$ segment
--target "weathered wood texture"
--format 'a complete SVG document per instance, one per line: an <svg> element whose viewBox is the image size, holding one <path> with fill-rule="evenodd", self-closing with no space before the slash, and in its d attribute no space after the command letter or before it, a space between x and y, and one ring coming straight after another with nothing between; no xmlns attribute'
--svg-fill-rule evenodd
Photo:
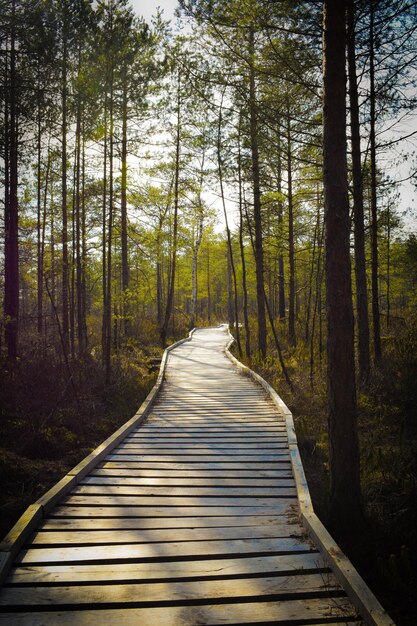
<svg viewBox="0 0 417 626"><path fill-rule="evenodd" d="M106 456L98 456L94 465L89 460L68 490L53 495L54 501L43 520L37 510L31 513L33 533L20 548L0 595L0 624L32 626L71 625L196 626L200 624L322 624L333 626L337 623L362 624L360 617L300 523L300 512L284 415L259 385L239 373L223 352L229 338L226 328L196 330L191 341L178 346L169 356L166 380L146 422L128 432Z"/></svg>

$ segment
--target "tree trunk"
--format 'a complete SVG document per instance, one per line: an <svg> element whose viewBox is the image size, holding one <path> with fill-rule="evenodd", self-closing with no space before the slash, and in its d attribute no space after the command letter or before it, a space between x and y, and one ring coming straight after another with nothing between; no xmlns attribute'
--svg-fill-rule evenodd
<svg viewBox="0 0 417 626"><path fill-rule="evenodd" d="M67 200L67 118L68 111L67 96L68 85L67 84L68 59L67 44L67 30L68 26L67 21L66 10L64 6L63 31L63 45L61 99L62 103L62 118L61 133L62 137L61 160L62 200L61 204L62 212L62 333L64 349L67 355L69 351L69 272L68 249L68 223Z"/></svg>
<svg viewBox="0 0 417 626"><path fill-rule="evenodd" d="M356 298L358 342L358 356L360 376L362 381L366 381L369 375L370 364L369 341L369 325L368 310L366 264L364 218L363 192L360 143L360 127L356 69L355 46L355 25L354 4L353 0L347 0L348 47L349 89L352 160L353 194L354 234L355 264Z"/></svg>
<svg viewBox="0 0 417 626"><path fill-rule="evenodd" d="M204 216L203 211L200 205L200 213L199 220L197 226L197 234L195 242L194 242L192 258L192 289L190 307L190 329L193 329L195 326L196 306L197 302L197 269L198 255L203 233L203 228Z"/></svg>
<svg viewBox="0 0 417 626"><path fill-rule="evenodd" d="M107 257L107 278L106 323L106 342L105 365L105 373L106 383L110 382L111 368L112 336L112 247L114 207L114 177L113 173L114 169L114 115L113 72L113 66L111 70L109 97L109 199L108 222Z"/></svg>
<svg viewBox="0 0 417 626"><path fill-rule="evenodd" d="M369 73L370 89L370 148L371 170L371 256L372 260L371 269L373 330L375 362L379 362L381 358L381 338L380 321L379 298L378 271L379 267L378 254L378 227L377 204L376 160L376 148L375 125L376 121L375 104L375 80L374 37L374 0L370 0L370 34L369 38L370 50L370 69Z"/></svg>
<svg viewBox="0 0 417 626"><path fill-rule="evenodd" d="M8 358L11 362L16 360L18 353L19 288L19 252L18 229L18 123L17 100L16 57L16 0L13 0L12 6L10 52L9 93L8 158L9 173L8 178L8 188L5 206L5 292L4 304L5 324L5 337Z"/></svg>
<svg viewBox="0 0 417 626"><path fill-rule="evenodd" d="M223 180L223 171L221 155L221 136L222 114L224 91L220 105L218 123L217 148L218 171L221 197L226 228L228 251L228 284L229 302L229 325L235 326L236 341L240 358L242 354L239 325L238 304L238 299L237 282L235 266L233 254L232 241L228 221L225 198ZM232 290L234 295L232 301ZM233 290L232 287L232 277L233 279ZM232 312L230 309L232 307ZM231 323L233 319L233 324Z"/></svg>
<svg viewBox="0 0 417 626"><path fill-rule="evenodd" d="M291 134L291 125L289 97L287 95L287 125L286 129L287 133L287 162L288 184L288 221L289 271L289 312L288 316L289 328L288 326L290 344L295 347L296 343L295 318L295 258L294 235L293 199L292 184L292 157Z"/></svg>
<svg viewBox="0 0 417 626"><path fill-rule="evenodd" d="M81 262L81 316L79 321L80 327L80 337L81 339L83 352L86 353L88 347L87 314L87 289L86 280L87 258L87 244L86 221L85 185L85 140L84 119L83 122L82 140L81 183Z"/></svg>
<svg viewBox="0 0 417 626"><path fill-rule="evenodd" d="M239 125L238 148L238 173L239 195L239 241L242 269L243 308L243 312L245 331L245 348L246 356L250 361L251 357L250 330L248 311L248 296L246 270L246 262L244 249L243 232L243 204L242 181L241 154L240 131L240 125Z"/></svg>
<svg viewBox="0 0 417 626"><path fill-rule="evenodd" d="M258 330L258 349L263 359L265 359L267 350L266 335L266 322L264 292L264 267L262 233L261 198L260 185L260 173L258 139L258 127L256 97L255 72L254 65L254 31L252 26L249 30L249 61L250 65L249 70L249 87L250 139L251 146L252 166L254 213L255 247L256 282L257 304Z"/></svg>
<svg viewBox="0 0 417 626"><path fill-rule="evenodd" d="M128 248L127 221L127 115L128 109L127 104L128 100L127 85L127 69L125 66L123 76L122 116L122 138L121 161L121 252L122 274L123 318L123 332L126 337L130 332L129 288L129 271Z"/></svg>
<svg viewBox="0 0 417 626"><path fill-rule="evenodd" d="M211 322L211 302L210 273L210 250L208 246L207 249L207 313L208 323L210 326Z"/></svg>
<svg viewBox="0 0 417 626"><path fill-rule="evenodd" d="M363 520L359 467L359 450L357 426L354 349L354 329L352 299L349 238L350 231L347 172L346 105L346 79L345 56L346 43L345 14L346 4L344 0L324 0L324 108L323 112L324 128L324 176L326 243L326 255L325 264L327 293L328 365L328 378L330 470L330 515L332 527L341 532L355 534L360 530Z"/></svg>
<svg viewBox="0 0 417 626"><path fill-rule="evenodd" d="M281 134L279 129L278 136L277 156L278 160L277 179L277 190L279 195L278 200L278 222L280 242L280 249L278 257L278 299L279 319L284 320L286 315L285 308L285 286L284 263L284 255L282 251L283 233L283 213L282 190L282 172L281 149ZM278 127L280 130L280 124L278 118Z"/></svg>
<svg viewBox="0 0 417 626"><path fill-rule="evenodd" d="M105 365L105 361L107 334L107 248L107 159L108 148L107 111L108 106L107 103L108 98L106 89L104 101L104 144L103 167L103 189L102 212L102 283L103 305L102 332L102 356L103 368Z"/></svg>
<svg viewBox="0 0 417 626"><path fill-rule="evenodd" d="M179 74L177 89L177 117L176 140L175 162L174 181L174 204L173 231L171 263L170 274L168 282L168 289L164 320L160 332L160 338L163 348L166 344L169 323L171 318L173 307L175 284L177 253L178 221L179 195L180 150L181 132L181 96L180 92L181 86L181 78Z"/></svg>

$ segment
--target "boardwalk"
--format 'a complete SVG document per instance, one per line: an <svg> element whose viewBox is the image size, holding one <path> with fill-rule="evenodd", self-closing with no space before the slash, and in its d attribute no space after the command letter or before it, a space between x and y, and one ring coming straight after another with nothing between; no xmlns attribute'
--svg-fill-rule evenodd
<svg viewBox="0 0 417 626"><path fill-rule="evenodd" d="M137 626L194 626L202 624L277 624L290 625L361 623L356 612L299 523L297 493L291 467L285 422L261 386L239 373L223 352L229 337L222 328L195 331L192 340L176 348L169 356L166 381L145 424L130 434L50 511L17 557L0 595L0 624L40 626L58 625Z"/></svg>

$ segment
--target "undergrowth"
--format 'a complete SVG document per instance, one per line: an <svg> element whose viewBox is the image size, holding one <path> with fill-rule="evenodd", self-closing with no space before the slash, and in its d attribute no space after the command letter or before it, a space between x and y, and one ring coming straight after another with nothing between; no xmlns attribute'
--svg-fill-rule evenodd
<svg viewBox="0 0 417 626"><path fill-rule="evenodd" d="M358 421L361 455L361 481L368 526L364 530L363 540L357 551L348 538L336 535L336 538L399 626L414 626L417 622L417 393L417 317L396 330L395 336L385 337L383 362L374 369L366 386L358 387ZM286 384L276 357L270 356L265 363L253 358L251 366L263 376L278 391L293 413L300 450L315 509L325 525L328 517L329 477L325 356L316 355L313 382L311 378L310 356L302 344L294 350L287 349L286 363L296 388L292 393Z"/></svg>
<svg viewBox="0 0 417 626"><path fill-rule="evenodd" d="M133 415L150 390L156 379L156 373L151 363L152 357L161 356L160 347L150 344L145 349L131 340L113 359L110 383L105 385L102 363L92 355L84 359L71 359L68 367L55 349L48 352L37 351L19 362L14 369L9 369L3 363L0 388L0 535L6 534L28 505L32 503L122 424Z"/></svg>

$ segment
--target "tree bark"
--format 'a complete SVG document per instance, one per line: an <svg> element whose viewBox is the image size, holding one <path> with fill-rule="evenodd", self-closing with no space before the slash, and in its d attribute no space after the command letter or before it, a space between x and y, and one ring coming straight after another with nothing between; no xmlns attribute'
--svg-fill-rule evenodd
<svg viewBox="0 0 417 626"><path fill-rule="evenodd" d="M172 249L170 275L168 283L168 289L164 320L160 332L160 338L163 348L166 344L167 332L173 309L176 270L177 252L178 224L179 194L180 151L181 143L181 76L178 74L177 97L177 116L176 139L175 161L174 182L174 205Z"/></svg>
<svg viewBox="0 0 417 626"><path fill-rule="evenodd" d="M282 249L283 231L283 213L282 190L282 167L281 144L281 136L279 118L278 119L278 128L279 130L278 135L277 158L278 158L277 175L278 207L278 222L280 242L280 248ZM278 301L279 319L284 320L286 315L285 308L285 286L284 263L284 255L281 249L280 249L278 257Z"/></svg>
<svg viewBox="0 0 417 626"><path fill-rule="evenodd" d="M359 450L357 426L354 349L354 328L352 298L349 238L350 231L347 172L346 105L346 79L345 56L346 43L345 14L346 4L344 0L324 0L324 39L323 43L324 63L324 173L326 248L325 264L327 295L327 330L328 379L330 470L330 515L332 527L343 533L357 533L362 526L363 514L359 470Z"/></svg>
<svg viewBox="0 0 417 626"><path fill-rule="evenodd" d="M255 253L256 279L257 307L258 327L258 349L263 359L265 359L267 351L266 332L266 321L264 291L264 270L262 228L259 154L258 141L258 127L254 59L254 31L252 26L249 30L249 87L250 136L252 163L253 195L254 207Z"/></svg>
<svg viewBox="0 0 417 626"><path fill-rule="evenodd" d="M376 162L376 148L375 125L376 121L375 104L375 69L374 46L374 0L370 0L370 32L369 36L370 56L370 68L369 72L370 90L370 148L371 170L371 256L372 260L371 267L372 302L374 350L375 361L379 362L382 356L381 343L378 273L379 266L378 253L378 226L377 203Z"/></svg>
<svg viewBox="0 0 417 626"><path fill-rule="evenodd" d="M242 354L240 335L238 307L238 296L236 272L233 254L232 240L228 220L225 198L223 180L223 171L221 153L221 136L222 112L224 91L220 105L218 123L217 146L217 153L218 169L220 189L227 236L228 254L228 313L229 325L235 326L236 340L240 358Z"/></svg>
<svg viewBox="0 0 417 626"><path fill-rule="evenodd" d="M243 232L243 192L242 188L243 184L242 178L241 155L240 126L239 124L238 147L238 173L239 195L239 242L241 259L242 271L243 306L243 312L245 332L245 350L246 356L250 361L251 355L250 331L248 309L248 296L246 270L246 263L244 247Z"/></svg>
<svg viewBox="0 0 417 626"><path fill-rule="evenodd" d="M67 128L68 102L67 104L68 90L67 79L68 65L67 34L68 23L65 6L64 5L63 28L63 42L61 88L62 116L61 134L62 138L61 157L61 190L62 200L61 204L62 214L62 338L62 342L67 355L69 351L69 272L68 249L68 222L67 199Z"/></svg>
<svg viewBox="0 0 417 626"><path fill-rule="evenodd" d="M348 49L350 118L352 159L353 195L354 232L355 268L356 298L358 344L358 357L360 377L362 381L366 381L369 375L370 363L369 340L369 326L367 288L365 244L364 215L360 138L359 106L357 84L355 48L355 25L354 4L353 0L347 0Z"/></svg>
<svg viewBox="0 0 417 626"><path fill-rule="evenodd" d="M18 122L17 99L16 54L16 0L13 0L11 21L10 56L9 89L9 105L8 134L7 140L8 146L8 187L5 206L5 282L4 286L5 292L4 304L5 324L5 338L8 358L11 362L15 361L18 355L19 288L19 251L18 228Z"/></svg>
<svg viewBox="0 0 417 626"><path fill-rule="evenodd" d="M130 334L129 288L129 270L128 247L127 224L127 118L128 108L127 104L128 100L127 85L127 68L124 66L123 77L122 114L122 138L121 161L121 252L122 274L123 310L123 330L125 337Z"/></svg>
<svg viewBox="0 0 417 626"><path fill-rule="evenodd" d="M293 200L292 181L292 156L291 133L290 102L287 94L287 121L286 129L287 149L287 163L288 185L288 246L289 254L288 258L289 266L289 297L288 328L290 344L295 347L296 343L295 316L295 257L294 234Z"/></svg>

